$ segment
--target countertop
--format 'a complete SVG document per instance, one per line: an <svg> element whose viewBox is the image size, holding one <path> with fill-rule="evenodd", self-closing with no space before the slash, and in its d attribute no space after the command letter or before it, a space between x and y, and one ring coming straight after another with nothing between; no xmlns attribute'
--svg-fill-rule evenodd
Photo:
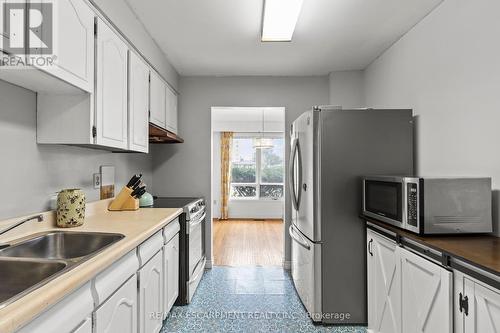
<svg viewBox="0 0 500 333"><path fill-rule="evenodd" d="M367 217L362 217L367 221L391 232L395 233L404 238L412 240L443 253L463 261L476 267L496 275L500 277L500 238L488 235L442 235L422 236L397 228L393 226Z"/></svg>
<svg viewBox="0 0 500 333"><path fill-rule="evenodd" d="M41 223L31 221L1 236L0 243L4 243L8 241L44 231L57 230L99 232L122 233L125 237L90 259L82 263L46 284L0 310L0 332L5 333L13 332L90 280L117 260L129 252L182 213L182 209L164 208L149 208L126 212L112 212L106 211L110 200L105 200L87 204L85 224L80 227L65 229L55 228L54 212L43 213L45 220ZM13 219L0 222L0 229L14 222L20 219Z"/></svg>

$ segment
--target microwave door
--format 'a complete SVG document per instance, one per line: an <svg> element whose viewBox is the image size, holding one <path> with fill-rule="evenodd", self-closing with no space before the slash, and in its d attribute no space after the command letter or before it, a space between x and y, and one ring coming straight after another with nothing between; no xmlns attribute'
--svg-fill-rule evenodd
<svg viewBox="0 0 500 333"><path fill-rule="evenodd" d="M403 206L405 192L403 187L403 183L398 182L375 180L365 180L364 198L365 205L364 209L366 215L370 216L382 221L389 223L398 227L404 227L404 218L405 210Z"/></svg>

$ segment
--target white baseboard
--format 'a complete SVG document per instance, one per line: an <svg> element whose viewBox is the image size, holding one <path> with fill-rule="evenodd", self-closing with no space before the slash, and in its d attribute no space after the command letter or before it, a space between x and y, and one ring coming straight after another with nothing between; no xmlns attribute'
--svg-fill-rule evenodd
<svg viewBox="0 0 500 333"><path fill-rule="evenodd" d="M291 261L285 261L284 259L283 264L283 269L287 270L291 270Z"/></svg>
<svg viewBox="0 0 500 333"><path fill-rule="evenodd" d="M213 266L212 261L213 260L208 260L207 258L205 266L206 269L212 269Z"/></svg>

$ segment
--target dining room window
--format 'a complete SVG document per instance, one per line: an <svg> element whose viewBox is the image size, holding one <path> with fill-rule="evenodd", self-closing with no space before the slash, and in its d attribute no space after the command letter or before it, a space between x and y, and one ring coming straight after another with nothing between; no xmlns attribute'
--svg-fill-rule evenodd
<svg viewBox="0 0 500 333"><path fill-rule="evenodd" d="M282 135L274 133L266 133L265 138L269 144L266 149L255 143L261 139L261 135L255 134L235 133L233 139L231 157L231 199L238 200L282 200L284 193L284 139Z"/></svg>

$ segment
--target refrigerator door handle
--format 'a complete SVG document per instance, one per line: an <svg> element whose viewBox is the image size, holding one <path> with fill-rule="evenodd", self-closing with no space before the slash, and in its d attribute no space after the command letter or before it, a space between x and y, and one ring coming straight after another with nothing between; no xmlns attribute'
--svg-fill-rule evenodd
<svg viewBox="0 0 500 333"><path fill-rule="evenodd" d="M289 164L289 181L290 191L292 199L292 203L295 210L298 210L300 205L301 195L302 171L301 155L300 146L298 138L293 141ZM298 193L296 193L295 173L295 159L297 155L298 178L297 180L299 185L298 187Z"/></svg>
<svg viewBox="0 0 500 333"><path fill-rule="evenodd" d="M301 236L294 233L293 227L294 226L290 225L289 230L289 234L293 240L294 240L300 245L308 250L311 248L307 241Z"/></svg>

